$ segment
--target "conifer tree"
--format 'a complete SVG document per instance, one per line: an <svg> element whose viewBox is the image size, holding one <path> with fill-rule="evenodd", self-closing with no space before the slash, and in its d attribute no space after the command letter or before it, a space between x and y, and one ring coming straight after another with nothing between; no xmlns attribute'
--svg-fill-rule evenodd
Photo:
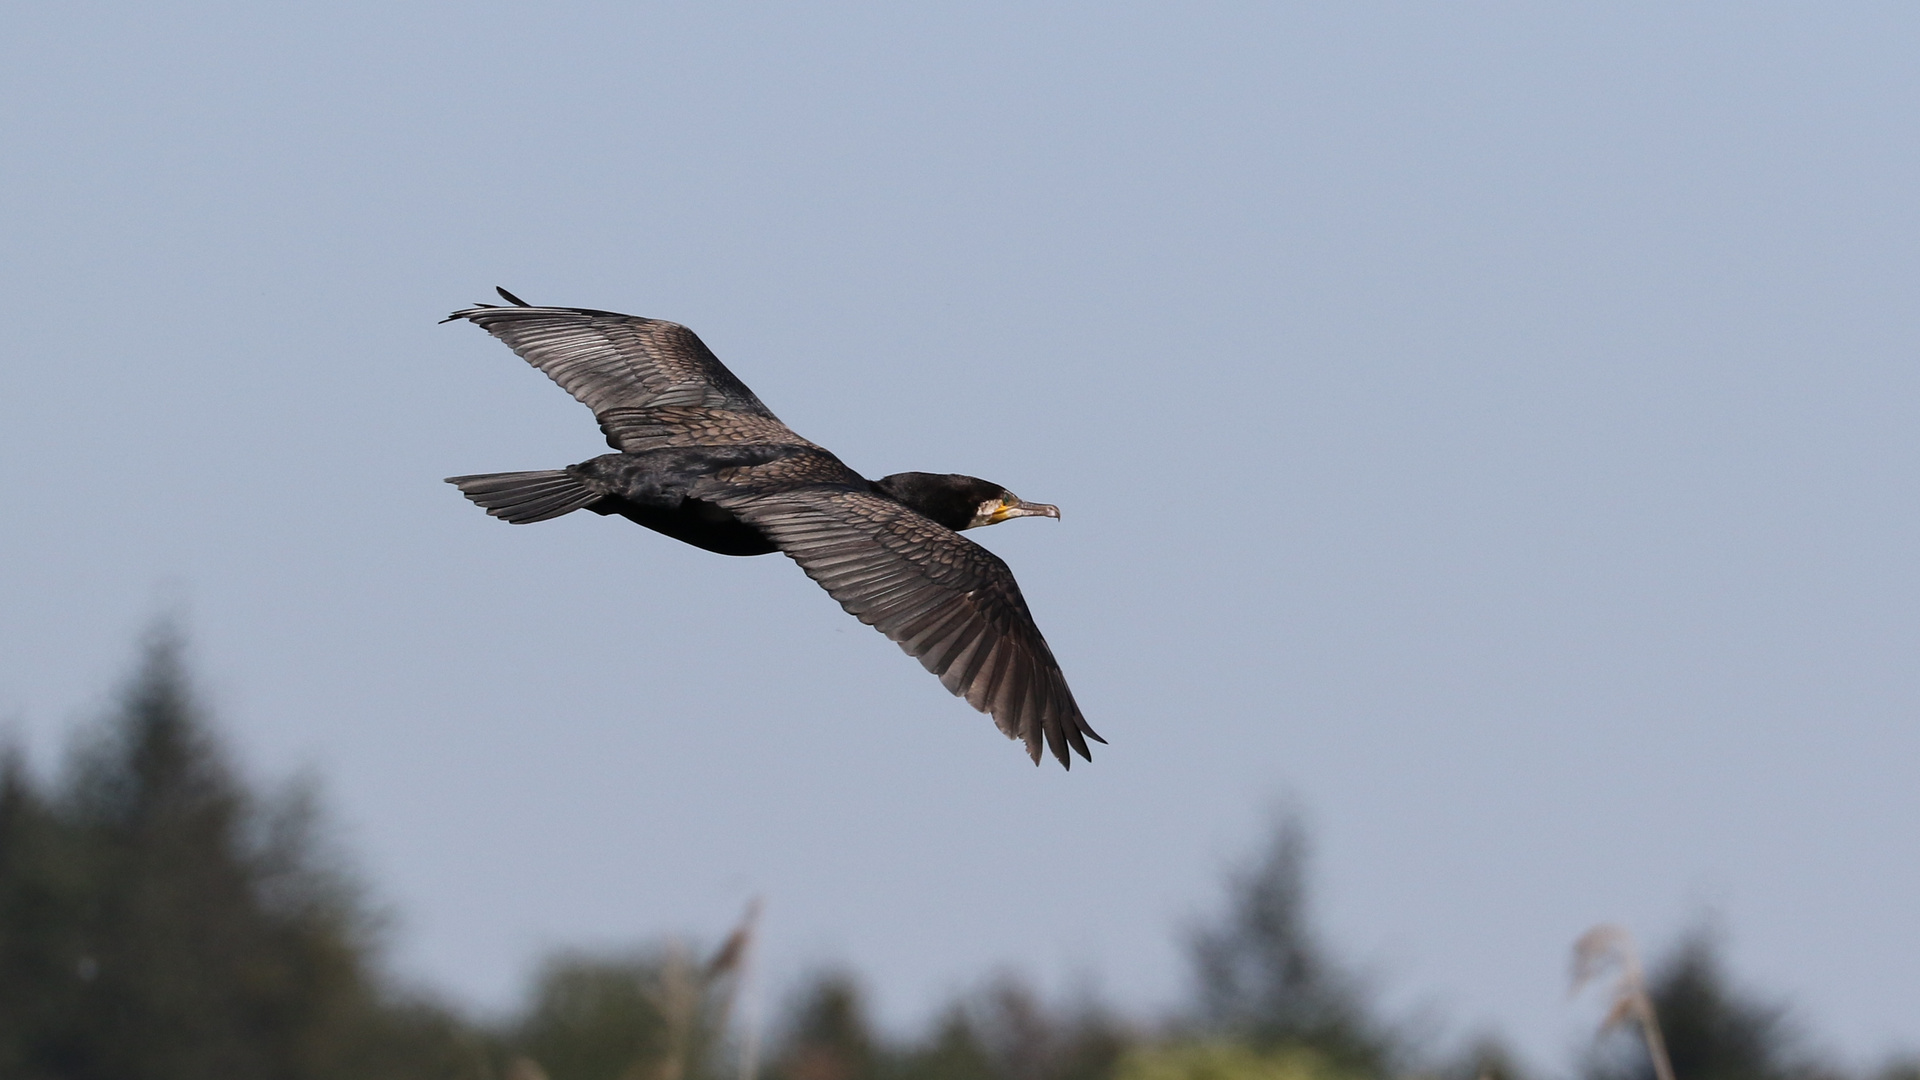
<svg viewBox="0 0 1920 1080"><path fill-rule="evenodd" d="M789 1020L783 1048L772 1068L777 1080L876 1080L881 1066L881 1049L870 1024L863 996L855 979L845 972L835 971L816 976L799 991Z"/></svg>
<svg viewBox="0 0 1920 1080"><path fill-rule="evenodd" d="M56 791L38 792L16 754L0 771L0 1074L70 1080L192 1080L227 1076L293 1080L466 1075L480 1063L453 1019L423 1005L391 1000L371 971L369 922L348 879L318 856L311 804L301 799L262 800L238 781L189 693L177 633L156 633L116 710L80 748Z"/></svg>
<svg viewBox="0 0 1920 1080"><path fill-rule="evenodd" d="M1191 949L1197 992L1197 1018L1203 1031L1259 1047L1304 1046L1323 1054L1338 1067L1367 1074L1385 1075L1395 1051L1391 1039L1370 1014L1357 980L1330 957L1316 936L1308 918L1305 829L1296 818L1280 818L1263 853L1228 882L1226 909L1216 923L1192 935Z"/></svg>

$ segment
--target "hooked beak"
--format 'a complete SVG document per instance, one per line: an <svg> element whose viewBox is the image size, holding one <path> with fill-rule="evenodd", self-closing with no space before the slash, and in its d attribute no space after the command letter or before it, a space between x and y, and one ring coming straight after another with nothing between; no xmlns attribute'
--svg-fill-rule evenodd
<svg viewBox="0 0 1920 1080"><path fill-rule="evenodd" d="M989 523L997 523L1014 518L1032 516L1038 516L1060 519L1061 515L1058 506L1027 502L1023 500L1010 505L1004 504L992 514Z"/></svg>

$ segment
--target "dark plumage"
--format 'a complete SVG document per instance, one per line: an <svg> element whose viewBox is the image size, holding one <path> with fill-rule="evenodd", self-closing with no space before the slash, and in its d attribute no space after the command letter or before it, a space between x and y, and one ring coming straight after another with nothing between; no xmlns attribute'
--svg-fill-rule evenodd
<svg viewBox="0 0 1920 1080"><path fill-rule="evenodd" d="M1022 516L1060 516L1056 507L1023 502L998 485L965 475L908 472L868 481L824 449L791 432L685 326L598 310L531 306L501 289L512 307L481 305L451 314L486 329L593 411L614 452L564 469L454 477L447 480L490 514L516 524L547 520L579 509L618 515L707 551L742 556L784 552L856 617L880 630L1013 738L1022 739L1037 764L1043 743L1064 766L1070 766L1069 748L1090 759L1086 739L1104 742L1085 721L1005 562L959 535L959 531Z"/></svg>

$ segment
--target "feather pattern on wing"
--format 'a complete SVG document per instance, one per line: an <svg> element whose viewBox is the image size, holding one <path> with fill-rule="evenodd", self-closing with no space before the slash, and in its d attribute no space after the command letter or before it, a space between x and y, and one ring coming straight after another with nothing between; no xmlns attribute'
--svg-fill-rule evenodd
<svg viewBox="0 0 1920 1080"><path fill-rule="evenodd" d="M484 328L594 412L611 447L634 454L659 447L751 443L812 446L782 423L688 328L673 322L588 309L544 307L496 307L483 305L455 312L448 319L464 319Z"/></svg>
<svg viewBox="0 0 1920 1080"><path fill-rule="evenodd" d="M1001 559L953 531L888 498L851 483L801 486L772 491L749 481L759 469L738 470L724 490L702 494L756 526L853 615L887 635L976 709L990 714L1006 736L1023 740L1036 763L1043 743L1063 765L1070 765L1069 748L1088 758L1086 738L1102 741L1086 722L1008 567ZM792 459L769 467L795 468Z"/></svg>

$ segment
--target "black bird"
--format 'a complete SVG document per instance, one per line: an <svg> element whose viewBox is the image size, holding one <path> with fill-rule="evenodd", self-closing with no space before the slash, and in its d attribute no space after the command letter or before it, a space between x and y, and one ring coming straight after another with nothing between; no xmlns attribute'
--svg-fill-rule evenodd
<svg viewBox="0 0 1920 1080"><path fill-rule="evenodd" d="M869 482L830 452L789 430L686 326L599 310L533 306L498 288L511 307L482 304L448 316L481 326L591 409L614 452L564 469L457 476L447 480L491 515L516 524L547 520L579 509L617 515L707 551L742 556L784 552L856 617L887 635L1011 738L1022 739L1037 765L1043 741L1063 766L1070 767L1069 747L1090 761L1086 739L1104 742L1084 719L1005 562L957 533L1022 516L1060 517L1057 507L1025 502L997 484L964 475L906 472Z"/></svg>

